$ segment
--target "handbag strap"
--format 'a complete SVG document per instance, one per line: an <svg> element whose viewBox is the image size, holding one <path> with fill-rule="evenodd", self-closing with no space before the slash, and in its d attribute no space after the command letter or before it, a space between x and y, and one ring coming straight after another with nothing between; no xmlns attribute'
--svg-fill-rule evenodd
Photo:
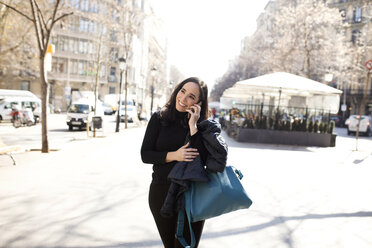
<svg viewBox="0 0 372 248"><path fill-rule="evenodd" d="M182 245L183 247L188 248L194 248L195 246L195 238L193 230L191 224L190 212L190 208L191 207L187 206L185 208L188 221L189 228L191 240L191 244L189 246L187 243L183 235L184 225L184 219L185 215L183 210L180 210L178 213L177 228L176 237Z"/></svg>
<svg viewBox="0 0 372 248"><path fill-rule="evenodd" d="M195 238L194 233L192 229L191 222L190 213L191 215L190 206L185 206L185 210L186 211L180 210L178 213L177 226L176 237L179 241L183 247L188 248L194 248L195 246ZM191 239L191 243L192 244L188 245L183 235L184 229L185 212L187 216L190 234ZM190 132L188 132L186 136L184 144L186 144L189 140L189 138Z"/></svg>

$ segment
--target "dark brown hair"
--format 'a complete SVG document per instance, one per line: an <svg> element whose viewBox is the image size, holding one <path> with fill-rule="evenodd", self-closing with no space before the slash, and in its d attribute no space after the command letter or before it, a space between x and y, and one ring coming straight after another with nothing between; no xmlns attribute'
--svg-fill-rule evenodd
<svg viewBox="0 0 372 248"><path fill-rule="evenodd" d="M196 77L191 77L184 80L177 85L176 86L171 95L170 98L160 112L160 116L163 122L163 123L168 124L177 120L176 111L177 113L176 106L176 97L178 93L182 88L185 84L190 82L198 84L200 93L199 96L197 103L201 103L201 108L200 117L198 121L199 122L207 119L209 115L208 100L208 89L206 84L200 79ZM183 124L187 124L187 120ZM183 121L182 119L181 122Z"/></svg>

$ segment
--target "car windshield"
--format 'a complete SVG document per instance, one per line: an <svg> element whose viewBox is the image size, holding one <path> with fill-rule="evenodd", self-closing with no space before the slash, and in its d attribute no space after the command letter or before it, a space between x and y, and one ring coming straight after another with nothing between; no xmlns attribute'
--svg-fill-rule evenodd
<svg viewBox="0 0 372 248"><path fill-rule="evenodd" d="M133 105L133 101L127 101L127 107L129 105ZM120 104L125 105L125 101L121 101L123 102Z"/></svg>
<svg viewBox="0 0 372 248"><path fill-rule="evenodd" d="M83 104L73 104L70 108L68 112L71 113L81 113L88 114L89 112L89 105Z"/></svg>

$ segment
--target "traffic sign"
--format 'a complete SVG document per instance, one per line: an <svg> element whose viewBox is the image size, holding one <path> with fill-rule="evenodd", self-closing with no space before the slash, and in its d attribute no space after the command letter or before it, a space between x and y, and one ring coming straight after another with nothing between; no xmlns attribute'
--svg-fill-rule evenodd
<svg viewBox="0 0 372 248"><path fill-rule="evenodd" d="M367 70L371 70L372 68L372 60L368 60L365 64L365 66Z"/></svg>
<svg viewBox="0 0 372 248"><path fill-rule="evenodd" d="M341 111L346 111L347 107L347 105L346 104L342 104L341 107Z"/></svg>

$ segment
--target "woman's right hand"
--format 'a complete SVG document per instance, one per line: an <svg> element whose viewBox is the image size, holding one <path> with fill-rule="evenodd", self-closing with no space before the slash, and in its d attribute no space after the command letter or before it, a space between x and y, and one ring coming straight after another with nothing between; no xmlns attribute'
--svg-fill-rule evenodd
<svg viewBox="0 0 372 248"><path fill-rule="evenodd" d="M189 145L189 141L188 143L181 147L176 151L172 152L168 152L166 159L166 162L177 161L182 161L191 162L198 154L199 156L198 150L194 148L187 148Z"/></svg>

